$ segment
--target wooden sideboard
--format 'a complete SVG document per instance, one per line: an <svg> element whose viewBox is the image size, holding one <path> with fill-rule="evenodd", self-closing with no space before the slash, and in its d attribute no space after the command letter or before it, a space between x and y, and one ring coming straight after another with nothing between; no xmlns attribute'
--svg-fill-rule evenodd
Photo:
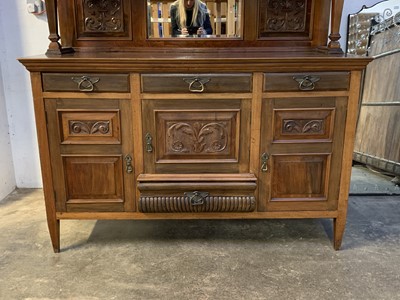
<svg viewBox="0 0 400 300"><path fill-rule="evenodd" d="M217 40L218 47L192 48L193 40L178 48L175 41L162 41L162 47L150 46L110 51L86 46L97 41L89 40L72 54L58 43L57 32L49 16L50 32L54 32L47 55L20 59L31 75L48 223L54 251L60 251L59 220L70 219L248 219L271 218L328 218L334 221L334 249L340 249L345 226L355 129L362 72L370 58L344 58L334 43L317 52L311 39L308 46L292 49L284 44L286 48L265 47L265 39L259 43L242 40L246 47L221 47L223 41ZM55 11L57 1L47 1L48 12ZM256 9L247 0L244 5L250 11ZM63 3L60 17L68 10ZM314 7L326 7L324 0ZM331 42L338 40L331 33Z"/></svg>

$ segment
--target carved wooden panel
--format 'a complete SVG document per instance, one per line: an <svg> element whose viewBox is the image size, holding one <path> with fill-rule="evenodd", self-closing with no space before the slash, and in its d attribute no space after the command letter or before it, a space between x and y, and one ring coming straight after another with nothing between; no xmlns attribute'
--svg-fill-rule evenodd
<svg viewBox="0 0 400 300"><path fill-rule="evenodd" d="M287 154L283 155L272 155L272 175L271 173L272 182L271 201L304 201L327 200L328 184L329 180L330 154L305 154L299 155L293 154Z"/></svg>
<svg viewBox="0 0 400 300"><path fill-rule="evenodd" d="M280 34L295 34L308 35L310 24L310 17L312 6L311 4L312 0L259 0L259 37L276 36Z"/></svg>
<svg viewBox="0 0 400 300"><path fill-rule="evenodd" d="M120 117L119 110L101 111L69 110L58 110L59 121L61 133L60 134L62 144L121 144L120 127Z"/></svg>
<svg viewBox="0 0 400 300"><path fill-rule="evenodd" d="M204 196L198 196L199 199L194 199L195 196L191 195L179 196L142 196L139 200L139 211L147 213L155 213L191 212L250 212L255 210L256 204L255 196L212 196L205 192Z"/></svg>
<svg viewBox="0 0 400 300"><path fill-rule="evenodd" d="M156 125L160 133L158 143L159 155L159 159L173 159L177 157L184 159L208 158L213 159L223 158L237 160L238 150L237 143L238 139L240 116L240 111L218 111L204 110L195 112L184 110L178 110L173 112L165 111L158 111L156 114Z"/></svg>
<svg viewBox="0 0 400 300"><path fill-rule="evenodd" d="M63 156L64 171L66 191L67 203L90 203L111 202L123 202L123 177L122 156L113 156Z"/></svg>
<svg viewBox="0 0 400 300"><path fill-rule="evenodd" d="M333 124L335 109L274 109L274 142L299 142L332 141L333 128Z"/></svg>
<svg viewBox="0 0 400 300"><path fill-rule="evenodd" d="M75 0L77 29L78 38L93 37L106 37L113 38L130 37L130 26L131 22L130 1L124 0Z"/></svg>

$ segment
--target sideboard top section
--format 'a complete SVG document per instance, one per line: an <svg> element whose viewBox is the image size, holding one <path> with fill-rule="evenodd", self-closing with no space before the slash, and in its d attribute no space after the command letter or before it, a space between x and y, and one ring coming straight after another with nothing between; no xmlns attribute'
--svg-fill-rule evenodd
<svg viewBox="0 0 400 300"><path fill-rule="evenodd" d="M325 48L325 51L341 53L339 28L344 0L201 0L195 0L193 7L187 9L187 1L179 0L123 0L101 1L75 0L45 0L48 18L50 44L47 53L51 55L63 54L75 51L118 51L139 48L180 48L184 47L197 48L249 48L266 47L278 52L283 48L289 49L294 47L308 49ZM184 18L185 10L187 16L197 15L196 21L184 24Z"/></svg>

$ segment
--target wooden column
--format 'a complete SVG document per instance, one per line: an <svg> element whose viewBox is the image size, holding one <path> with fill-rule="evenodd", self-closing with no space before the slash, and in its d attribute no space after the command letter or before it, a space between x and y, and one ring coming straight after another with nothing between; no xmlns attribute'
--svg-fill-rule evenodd
<svg viewBox="0 0 400 300"><path fill-rule="evenodd" d="M340 30L340 26L344 1L345 0L332 0L331 15L331 32L329 36L328 51L331 52L343 53L343 50L341 48L339 40L340 40L341 36L339 32Z"/></svg>
<svg viewBox="0 0 400 300"><path fill-rule="evenodd" d="M60 38L58 32L58 28L57 5L57 0L49 0L45 2L48 20L49 33L49 37L50 43L47 50L46 55L61 55L61 54L74 52L73 48L63 48L59 42Z"/></svg>
<svg viewBox="0 0 400 300"><path fill-rule="evenodd" d="M331 0L331 16L329 40L327 45L318 47L319 52L325 52L335 54L335 53L340 54L344 54L339 41L341 37L340 32L340 26L344 0Z"/></svg>

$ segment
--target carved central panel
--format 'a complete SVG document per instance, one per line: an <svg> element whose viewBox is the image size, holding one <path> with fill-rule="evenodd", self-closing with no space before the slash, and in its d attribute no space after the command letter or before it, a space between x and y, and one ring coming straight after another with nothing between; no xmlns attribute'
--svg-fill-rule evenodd
<svg viewBox="0 0 400 300"><path fill-rule="evenodd" d="M123 32L123 17L122 0L84 0L83 3L84 27L84 31L89 32Z"/></svg>
<svg viewBox="0 0 400 300"><path fill-rule="evenodd" d="M155 147L157 152L157 158L164 161L173 160L178 160L182 162L210 160L214 162L225 160L237 161L238 157L239 141L239 136L240 112L236 110L231 111L223 110L178 110L174 111L158 111L155 118L156 122L156 131L158 135Z"/></svg>
<svg viewBox="0 0 400 300"><path fill-rule="evenodd" d="M306 32L306 26L308 5L307 0L268 0L260 2L260 33L274 33L285 32L289 33L298 32Z"/></svg>
<svg viewBox="0 0 400 300"><path fill-rule="evenodd" d="M167 146L167 152L192 153L216 153L224 151L226 149L228 141L228 134L227 130L228 126L227 122L200 122L197 121L193 122L167 122L167 136L166 140Z"/></svg>

